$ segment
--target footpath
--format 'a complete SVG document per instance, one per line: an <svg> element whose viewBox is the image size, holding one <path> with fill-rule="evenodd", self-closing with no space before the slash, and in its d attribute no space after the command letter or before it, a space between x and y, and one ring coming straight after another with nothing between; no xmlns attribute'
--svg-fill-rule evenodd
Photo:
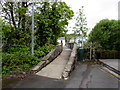
<svg viewBox="0 0 120 90"><path fill-rule="evenodd" d="M36 75L47 77L51 78L60 79L61 79L61 76L64 69L69 59L71 53L71 49L67 48L69 47L64 46L63 49L63 50L59 56L52 62L45 67L43 69L36 73Z"/></svg>
<svg viewBox="0 0 120 90"><path fill-rule="evenodd" d="M120 59L100 59L100 60L106 68L104 68L108 70L107 71L120 80L120 68L119 67L120 63Z"/></svg>
<svg viewBox="0 0 120 90"><path fill-rule="evenodd" d="M69 58L71 54L72 50L65 46L64 48L63 46L63 50L59 56L57 57L50 63L39 71L33 75L29 76L22 80L17 82L14 84L9 87L16 88L63 88L65 84L65 81L62 79L61 78L63 72L66 65L69 60Z"/></svg>
<svg viewBox="0 0 120 90"><path fill-rule="evenodd" d="M120 59L100 59L100 61L107 65L108 65L113 68L119 71L120 71L119 68L119 64L120 60L119 62Z"/></svg>

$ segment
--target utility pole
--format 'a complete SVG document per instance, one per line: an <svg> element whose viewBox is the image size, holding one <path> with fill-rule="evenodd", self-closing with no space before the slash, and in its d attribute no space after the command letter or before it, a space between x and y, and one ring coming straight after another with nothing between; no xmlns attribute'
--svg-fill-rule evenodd
<svg viewBox="0 0 120 90"><path fill-rule="evenodd" d="M34 2L33 0L32 7L32 43L31 48L32 46L31 52L32 50L32 55L34 55Z"/></svg>

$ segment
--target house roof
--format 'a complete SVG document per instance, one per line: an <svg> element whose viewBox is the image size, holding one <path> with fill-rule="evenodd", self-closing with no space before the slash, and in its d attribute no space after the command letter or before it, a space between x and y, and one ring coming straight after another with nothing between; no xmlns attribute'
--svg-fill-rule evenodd
<svg viewBox="0 0 120 90"><path fill-rule="evenodd" d="M76 36L78 37L74 37L69 40L72 40L82 38L81 36Z"/></svg>

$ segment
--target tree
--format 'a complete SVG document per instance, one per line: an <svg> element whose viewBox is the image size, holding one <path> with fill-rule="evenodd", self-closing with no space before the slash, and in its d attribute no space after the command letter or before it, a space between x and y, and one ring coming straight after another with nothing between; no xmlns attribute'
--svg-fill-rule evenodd
<svg viewBox="0 0 120 90"><path fill-rule="evenodd" d="M86 18L84 13L82 12L84 11L83 7L84 9L83 5L81 9L80 8L78 14L77 12L78 15L76 19L75 27L76 26L75 28L74 26L75 31L73 31L77 34L80 34L78 35L82 37L82 41L80 41L82 44L82 48L83 46L83 38L87 36L86 35L88 28L86 27L87 23Z"/></svg>
<svg viewBox="0 0 120 90"><path fill-rule="evenodd" d="M42 2L41 5L41 7L38 7L37 11L36 9L36 27L39 27L37 28L36 28L36 32L37 38L36 36L36 41L38 44L38 45L42 46L46 44L47 43L51 43L55 45L57 44L57 41L58 37L65 35L63 34L67 32L66 27L68 24L68 20L72 18L73 14L73 11L71 10L70 9L65 2L56 2L52 3L46 2Z"/></svg>
<svg viewBox="0 0 120 90"><path fill-rule="evenodd" d="M2 7L2 13L1 15L4 19L4 25L2 25L2 31L5 36L3 39L3 41L7 42L5 43L4 44L4 45L6 49L12 46L13 45L18 45L22 44L28 46L30 46L31 36L31 15L30 17L28 8L29 7L31 3L27 2L8 2L4 1L0 3Z"/></svg>
<svg viewBox="0 0 120 90"><path fill-rule="evenodd" d="M96 25L93 29L89 35L89 41L91 41L95 43L97 43L101 45L103 49L108 50L120 50L120 36L119 38L120 34L120 25L119 27L120 21L116 20L112 20L104 19L102 20L98 23Z"/></svg>
<svg viewBox="0 0 120 90"><path fill-rule="evenodd" d="M34 3L38 5L35 6L35 45L38 46L43 46L46 44L52 44L56 45L58 37L63 36L64 36L66 32L67 32L66 27L68 24L68 20L70 20L71 19L73 15L73 11L67 5L65 2L51 2L53 3L47 2L40 2L38 3ZM13 45L19 45L21 44L30 47L31 43L31 22L32 24L30 10L31 2L5 2L5 1L2 3L1 4L3 8L2 9L3 12L2 17L3 17L5 22L3 26L1 27L3 28L2 31L3 32L5 37L2 39L7 43L4 43L5 48L6 50ZM7 35L8 34L10 35Z"/></svg>
<svg viewBox="0 0 120 90"><path fill-rule="evenodd" d="M4 2L6 1L0 3L2 7L2 16L6 19L6 23L8 23L14 26L15 30L17 28L21 28L23 31L27 29L25 27L27 23L25 22L27 21L26 17L28 16L27 13L29 13L28 8L29 7L31 3L27 2Z"/></svg>

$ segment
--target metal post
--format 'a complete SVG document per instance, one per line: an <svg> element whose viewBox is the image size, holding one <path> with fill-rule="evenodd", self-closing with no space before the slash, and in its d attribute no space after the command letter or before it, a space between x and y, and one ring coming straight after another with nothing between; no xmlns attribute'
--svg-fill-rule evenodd
<svg viewBox="0 0 120 90"><path fill-rule="evenodd" d="M82 49L83 47L83 32L82 34Z"/></svg>
<svg viewBox="0 0 120 90"><path fill-rule="evenodd" d="M32 49L31 48L32 51L32 55L34 55L34 3L33 1L32 8L32 47L31 45Z"/></svg>
<svg viewBox="0 0 120 90"><path fill-rule="evenodd" d="M81 46L80 43L80 36L79 39L79 48ZM80 32L79 33L80 35Z"/></svg>
<svg viewBox="0 0 120 90"><path fill-rule="evenodd" d="M92 57L92 51L91 47L92 43L90 43L90 61Z"/></svg>

